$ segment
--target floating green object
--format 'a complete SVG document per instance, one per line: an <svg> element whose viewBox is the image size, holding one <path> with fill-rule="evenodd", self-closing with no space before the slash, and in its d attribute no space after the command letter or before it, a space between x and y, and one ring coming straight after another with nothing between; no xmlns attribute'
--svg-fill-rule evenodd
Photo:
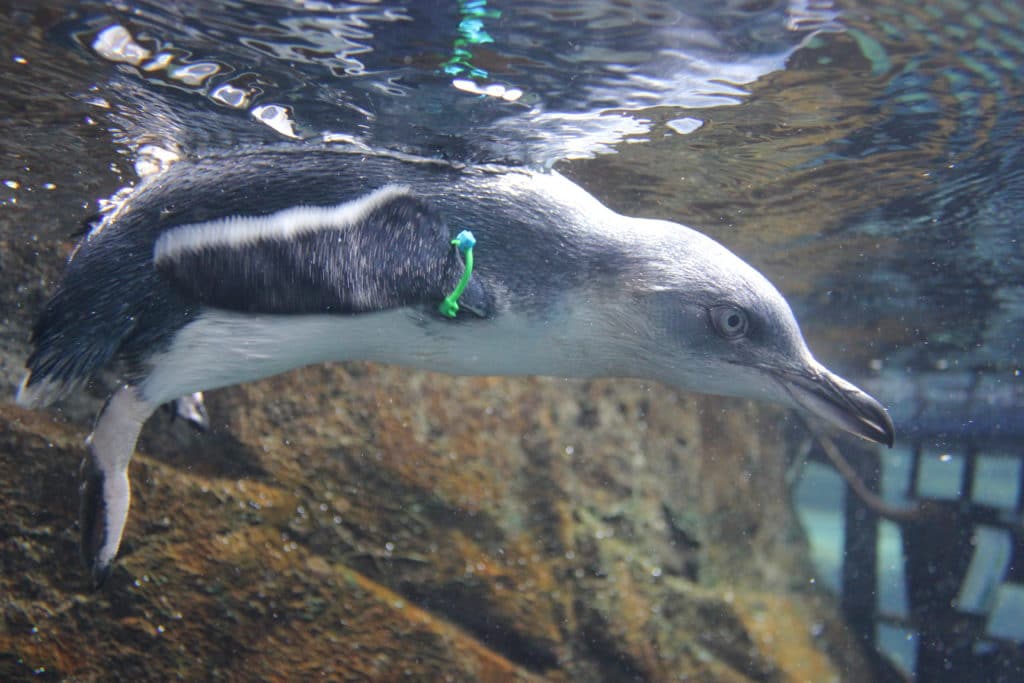
<svg viewBox="0 0 1024 683"><path fill-rule="evenodd" d="M452 76L462 76L473 79L484 79L488 77L487 71L472 64L473 56L469 47L494 42L494 38L487 32L484 20L501 18L501 11L487 8L487 0L463 0L458 3L460 19L457 29L458 37L454 40L452 56L440 66L443 72Z"/></svg>
<svg viewBox="0 0 1024 683"><path fill-rule="evenodd" d="M473 248L476 242L472 232L463 229L455 238L451 240L451 244L464 254L465 264L463 275L453 291L439 304L439 312L446 317L455 318L459 309L458 300L464 292L471 278L473 267Z"/></svg>

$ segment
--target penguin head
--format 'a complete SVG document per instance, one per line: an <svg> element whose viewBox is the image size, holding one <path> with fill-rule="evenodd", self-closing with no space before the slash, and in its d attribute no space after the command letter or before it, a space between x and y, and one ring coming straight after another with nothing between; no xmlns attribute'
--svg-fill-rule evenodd
<svg viewBox="0 0 1024 683"><path fill-rule="evenodd" d="M641 367L640 374L684 390L777 402L822 419L836 427L866 439L892 446L895 431L888 413L874 398L824 367L811 353L786 298L759 272L713 239L686 227L662 221L643 221L645 232L656 228L658 246L646 252L636 275L640 316L629 322L645 348L631 350Z"/></svg>

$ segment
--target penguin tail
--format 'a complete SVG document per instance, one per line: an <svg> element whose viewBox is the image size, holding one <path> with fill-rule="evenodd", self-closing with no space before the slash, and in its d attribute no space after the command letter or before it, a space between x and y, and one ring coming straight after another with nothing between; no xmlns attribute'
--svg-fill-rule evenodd
<svg viewBox="0 0 1024 683"><path fill-rule="evenodd" d="M48 378L39 378L34 372L28 371L15 394L15 402L22 407L31 408L41 408L47 406L73 392L77 385L65 382L55 381Z"/></svg>
<svg viewBox="0 0 1024 683"><path fill-rule="evenodd" d="M64 348L48 343L38 343L27 363L27 371L15 397L15 401L18 405L29 408L39 408L47 406L67 396L85 384L95 371L107 363L111 355L106 348L94 349L83 354L80 349Z"/></svg>
<svg viewBox="0 0 1024 683"><path fill-rule="evenodd" d="M61 284L42 312L33 330L31 339L33 350L26 363L27 372L15 397L16 403L25 407L37 408L46 406L67 396L86 383L96 372L109 363L134 325L133 318L122 311L123 304L110 297L93 296L96 292L72 280Z"/></svg>

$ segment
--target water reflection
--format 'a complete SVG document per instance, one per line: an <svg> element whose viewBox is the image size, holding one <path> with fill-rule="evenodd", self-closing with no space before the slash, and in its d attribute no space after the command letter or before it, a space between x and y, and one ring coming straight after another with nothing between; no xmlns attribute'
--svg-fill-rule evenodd
<svg viewBox="0 0 1024 683"><path fill-rule="evenodd" d="M783 68L791 52L817 31L837 28L828 3L631 3L597 2L566 8L533 1L502 8L481 1L414 5L306 4L300 13L287 4L137 4L122 12L87 2L70 27L80 44L105 59L134 67L137 78L187 91L233 108L274 105L293 109L295 120L291 127L270 126L287 137L321 139L324 134L355 134L364 144L483 160L514 160L540 164L612 151L617 142L652 131L652 121L642 112L653 107L703 107L736 104L747 96L746 86L764 74ZM695 125L675 125L668 130L691 132Z"/></svg>
<svg viewBox="0 0 1024 683"><path fill-rule="evenodd" d="M1024 168L1021 164L1022 89L1017 74L1024 54L1021 8L1017 3L987 4L976 9L961 3L851 6L843 15L846 32L820 34L790 59L786 69L760 78L742 107L694 111L691 115L707 123L685 139L658 136L656 145L620 147L614 170L583 168L576 176L607 191L623 211L653 215L672 210L751 257L797 298L799 313L814 342L862 368L1019 369L1024 320L1024 264L1015 215L1024 201ZM676 111L651 114L667 123Z"/></svg>
<svg viewBox="0 0 1024 683"><path fill-rule="evenodd" d="M85 2L69 17L40 9L32 18L54 39L77 42L54 63L35 71L56 82L50 92L78 92L86 126L111 127L129 152L147 144L183 150L290 139L377 147L470 160L525 160L539 164L615 150L613 161L566 168L616 208L632 214L676 217L708 231L769 272L796 304L815 346L831 348L857 371L887 367L1019 367L1024 329L1024 257L1015 230L1024 184L1020 161L1021 85L1016 77L1024 48L1024 10L1014 3L849 5L841 17L824 3L597 3L565 9L537 1L506 7L479 2L405 6L395 4L139 3L123 8ZM35 181L13 165L3 179L29 187L60 183L55 176ZM10 205L31 200L24 191L5 185L0 200ZM26 89L14 69L5 84L15 96ZM117 171L132 168L114 158Z"/></svg>
<svg viewBox="0 0 1024 683"><path fill-rule="evenodd" d="M54 39L77 43L58 58L78 65L49 64L36 72L56 81L51 92L79 92L87 125L112 128L128 152L147 144L185 150L288 139L379 147L466 160L524 160L539 164L615 151L613 161L566 168L616 208L632 214L676 217L713 234L767 271L794 301L815 346L831 348L856 371L886 367L1019 367L1024 329L1024 262L1014 223L1024 196L1024 173L1020 165L1021 85L1016 76L1024 49L1023 10L1015 3L850 4L841 17L829 3L592 3L567 9L538 1L505 6L480 0L461 4L193 3L82 4L70 16L39 9L32 18ZM3 179L33 187L60 179L33 180L12 166ZM28 202L24 193L4 185L3 203ZM7 85L14 95L26 90L14 69ZM114 158L114 169L132 168Z"/></svg>

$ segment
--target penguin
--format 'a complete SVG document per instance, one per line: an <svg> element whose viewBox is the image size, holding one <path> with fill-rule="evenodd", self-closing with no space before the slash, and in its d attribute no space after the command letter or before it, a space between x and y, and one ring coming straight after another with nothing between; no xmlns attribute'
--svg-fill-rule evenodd
<svg viewBox="0 0 1024 683"><path fill-rule="evenodd" d="M249 381L318 362L366 360L463 375L626 377L657 380L680 390L767 400L789 406L870 441L892 446L895 426L881 403L815 361L785 298L764 276L713 239L678 223L619 215L557 171L492 165L467 165L394 153L340 150L256 148L209 154L177 162L145 181L81 240L33 329L31 353L17 403L41 408L69 394L110 363L122 361L123 381L104 406L88 439L81 477L81 547L94 587L105 582L117 554L131 502L127 470L142 426L158 406L181 399L193 406L200 392Z"/></svg>

